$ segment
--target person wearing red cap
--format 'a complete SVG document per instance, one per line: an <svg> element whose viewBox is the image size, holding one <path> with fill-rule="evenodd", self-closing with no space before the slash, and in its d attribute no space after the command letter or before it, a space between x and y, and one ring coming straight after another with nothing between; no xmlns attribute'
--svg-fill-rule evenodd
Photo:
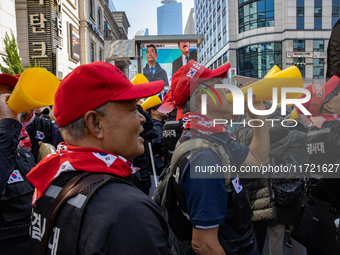
<svg viewBox="0 0 340 255"><path fill-rule="evenodd" d="M340 90L339 79L336 75L329 79L325 85L311 85L305 88L311 92L311 99L303 106L313 115L306 119L310 119L310 126L308 130L307 143L307 150L308 156L307 163L310 166L315 166L315 170L312 169L311 173L312 177L318 177L312 182L316 184L316 188L313 192L314 197L321 199L330 203L332 207L338 209L334 212L337 218L340 212L340 176L337 176L337 171L330 167L336 167L340 162ZM339 254L340 250L337 246L336 235L334 234L334 240L327 240L327 248L325 245L324 234L317 231L311 231L311 239L314 245L317 244L322 248L324 254ZM319 254L307 246L307 250L309 255ZM326 166L329 167L330 171L320 171L316 170ZM335 226L328 231L331 233L335 233ZM298 108L297 113L302 114ZM310 169L303 169L309 172Z"/></svg>
<svg viewBox="0 0 340 255"><path fill-rule="evenodd" d="M189 160L184 164L180 163L171 181L174 186L175 193L183 198L185 205L177 203L181 210L190 221L187 225L177 223L176 215L169 211L169 226L179 239L191 241L192 249L199 254L236 254L234 250L242 249L244 254L253 255L259 253L251 221L252 214L246 193L241 184L239 176L226 184L222 174L217 174L213 179L208 172L195 172L197 168L208 168L212 166L221 165L221 159L212 151L206 149L188 156ZM181 143L188 139L194 139L199 138L222 145L227 155L231 166L237 167L241 165L259 165L268 163L269 157L269 137L267 124L254 129L254 138L249 148L234 142L234 137L226 125L213 124L213 119L222 119L231 116L231 107L226 96L226 90L214 88L214 84L220 84L222 79L226 76L230 65L229 63L214 70L210 70L192 60L174 74L171 86L171 100L161 106L157 111L170 111L177 108L177 118L183 118L184 129L179 142ZM201 108L202 104L201 95L205 90L214 95L218 100L207 99L206 116L202 113ZM256 108L265 109L261 102L257 102L253 104ZM263 119L265 116L256 116L248 111L250 118ZM246 238L245 243L236 242L242 238ZM171 198L177 199L172 193ZM242 204L242 209L237 205ZM260 122L254 119L254 123ZM191 240L186 239L191 236Z"/></svg>
<svg viewBox="0 0 340 255"><path fill-rule="evenodd" d="M23 139L25 133L28 138L28 134L22 131L22 125L17 119L17 115L13 113L6 103L18 80L17 78L9 74L0 74L0 191L1 195L0 204L0 248L1 254L14 254L12 255L30 254L29 237L29 233L31 209L31 200L34 188L26 179L26 175L36 164L32 154L24 147L27 139Z"/></svg>
<svg viewBox="0 0 340 255"><path fill-rule="evenodd" d="M140 136L145 119L137 109L136 99L153 95L161 91L164 85L163 81L152 82L145 84L133 85L128 79L117 67L105 62L94 62L76 68L62 80L55 95L54 113L57 123L66 142L59 145L56 153L45 158L31 171L27 178L35 187L33 201L31 246L33 254L38 254L41 249L52 249L54 254L167 254L167 226L159 211L158 207L150 198L126 181L126 177L136 171L129 161L144 152L143 140ZM92 176L99 176L93 173L104 173L110 175L109 179L102 180L87 187L77 196L69 200L62 208L59 214L58 220L53 226L53 232L46 234L44 222L49 222L49 212L54 201L59 192L71 180L83 176L84 172ZM42 248L42 241L47 239L49 244Z"/></svg>

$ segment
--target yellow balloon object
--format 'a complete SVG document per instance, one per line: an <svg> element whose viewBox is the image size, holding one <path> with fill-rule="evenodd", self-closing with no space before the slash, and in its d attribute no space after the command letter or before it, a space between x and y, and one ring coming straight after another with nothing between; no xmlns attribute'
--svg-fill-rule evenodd
<svg viewBox="0 0 340 255"><path fill-rule="evenodd" d="M58 78L50 72L45 69L36 67L34 68L30 68L24 71L21 75L8 101L8 106L12 109L15 114L17 114L28 111L47 106L54 104L54 96L58 87L60 82Z"/></svg>
<svg viewBox="0 0 340 255"><path fill-rule="evenodd" d="M143 109L145 111L157 105L162 103L161 99L157 96L159 95L153 95L155 96L151 96L147 98L143 104L141 104L141 106Z"/></svg>
<svg viewBox="0 0 340 255"><path fill-rule="evenodd" d="M292 87L303 88L303 81L302 76L299 70L296 66L292 66L270 76L269 78L263 79L241 89L244 95L248 92L248 88L252 87L253 91L252 93L256 95L255 101L263 101L272 100L272 88L276 87L277 89L278 100L282 99L281 98L281 87ZM286 98L300 98L303 93L288 93ZM232 93L228 93L227 96L229 102L232 103L233 99ZM294 78L294 80L291 79Z"/></svg>
<svg viewBox="0 0 340 255"><path fill-rule="evenodd" d="M139 73L137 74L131 79L131 83L134 85L145 83L148 83L149 82L147 78L142 74Z"/></svg>
<svg viewBox="0 0 340 255"><path fill-rule="evenodd" d="M288 117L289 120L298 119L299 117L299 116L295 108L294 108L289 118Z"/></svg>
<svg viewBox="0 0 340 255"><path fill-rule="evenodd" d="M266 78L267 78L273 75L274 74L275 74L281 71L281 69L276 65L274 65L270 71L263 77Z"/></svg>

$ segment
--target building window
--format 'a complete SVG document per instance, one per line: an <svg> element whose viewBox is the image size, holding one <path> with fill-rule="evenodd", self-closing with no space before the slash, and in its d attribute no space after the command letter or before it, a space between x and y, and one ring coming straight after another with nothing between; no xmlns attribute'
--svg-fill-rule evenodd
<svg viewBox="0 0 340 255"><path fill-rule="evenodd" d="M218 60L218 66L221 66L222 64L222 58L221 56Z"/></svg>
<svg viewBox="0 0 340 255"><path fill-rule="evenodd" d="M314 40L313 43L313 51L318 52L323 52L324 50L324 40Z"/></svg>
<svg viewBox="0 0 340 255"><path fill-rule="evenodd" d="M219 33L218 36L218 41L222 40L221 39L221 33Z"/></svg>
<svg viewBox="0 0 340 255"><path fill-rule="evenodd" d="M94 20L94 17L93 6L94 8L93 4L93 0L88 0L89 2L90 17L91 18Z"/></svg>
<svg viewBox="0 0 340 255"><path fill-rule="evenodd" d="M103 50L100 49L99 52L99 61L103 61Z"/></svg>
<svg viewBox="0 0 340 255"><path fill-rule="evenodd" d="M214 32L216 29L216 23L214 23L213 28Z"/></svg>
<svg viewBox="0 0 340 255"><path fill-rule="evenodd" d="M247 1L239 1L239 33L249 30L262 27L274 26L274 0L262 0L258 1L254 1L250 3Z"/></svg>
<svg viewBox="0 0 340 255"><path fill-rule="evenodd" d="M282 43L277 43L271 42L273 43L266 43L250 45L245 47L239 48L236 53L237 53L237 66L239 71L239 75L251 77L256 78L263 78L270 70L274 65L278 65L281 69L282 65Z"/></svg>
<svg viewBox="0 0 340 255"><path fill-rule="evenodd" d="M217 67L217 61L215 61L213 65L214 65L214 69L218 68Z"/></svg>
<svg viewBox="0 0 340 255"><path fill-rule="evenodd" d="M294 64L294 65L298 67L299 71L301 72L302 78L305 78L305 64L306 66L305 58L293 58Z"/></svg>
<svg viewBox="0 0 340 255"><path fill-rule="evenodd" d="M315 0L314 3L314 29L319 30L323 29L322 28L322 1L320 0Z"/></svg>
<svg viewBox="0 0 340 255"><path fill-rule="evenodd" d="M305 52L305 40L293 40L293 51L296 52Z"/></svg>
<svg viewBox="0 0 340 255"><path fill-rule="evenodd" d="M90 50L91 58L91 62L94 62L95 60L95 47L94 43L91 43L91 44L90 48L91 46Z"/></svg>
<svg viewBox="0 0 340 255"><path fill-rule="evenodd" d="M212 29L210 29L210 36L212 36Z"/></svg>
<svg viewBox="0 0 340 255"><path fill-rule="evenodd" d="M222 12L223 18L226 14L226 8L225 6Z"/></svg>
<svg viewBox="0 0 340 255"><path fill-rule="evenodd" d="M324 59L322 58L314 58L313 61L313 78L324 78Z"/></svg>
<svg viewBox="0 0 340 255"><path fill-rule="evenodd" d="M220 24L221 19L219 15L217 20L218 24Z"/></svg>
<svg viewBox="0 0 340 255"><path fill-rule="evenodd" d="M98 12L98 29L101 29L101 11L99 7Z"/></svg>
<svg viewBox="0 0 340 255"><path fill-rule="evenodd" d="M212 17L210 15L209 22L210 23L212 23Z"/></svg>
<svg viewBox="0 0 340 255"><path fill-rule="evenodd" d="M221 9L220 8L220 0L218 0L217 5L217 10Z"/></svg>
<svg viewBox="0 0 340 255"><path fill-rule="evenodd" d="M302 30L304 29L304 0L297 0L297 13L296 18L297 28L295 29Z"/></svg>
<svg viewBox="0 0 340 255"><path fill-rule="evenodd" d="M214 46L216 46L216 39L214 39Z"/></svg>
<svg viewBox="0 0 340 255"><path fill-rule="evenodd" d="M332 28L337 21L338 21L339 17L339 11L340 7L339 3L340 1L338 0L332 0Z"/></svg>
<svg viewBox="0 0 340 255"><path fill-rule="evenodd" d="M223 29L223 35L227 34L226 33L226 26L224 26Z"/></svg>
<svg viewBox="0 0 340 255"><path fill-rule="evenodd" d="M228 61L227 53L228 52L224 53L223 58L223 63L229 62Z"/></svg>

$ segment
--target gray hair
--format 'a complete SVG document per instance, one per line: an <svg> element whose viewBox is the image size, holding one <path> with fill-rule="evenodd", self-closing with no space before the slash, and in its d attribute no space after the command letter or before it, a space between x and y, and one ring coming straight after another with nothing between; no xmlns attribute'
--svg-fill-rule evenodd
<svg viewBox="0 0 340 255"><path fill-rule="evenodd" d="M85 120L83 115L82 117L62 127L59 127L59 129L61 133L64 138L67 137L75 141L79 140L84 137L86 125ZM107 103L93 110L96 111L99 115L104 116L105 116L105 111L104 109Z"/></svg>
<svg viewBox="0 0 340 255"><path fill-rule="evenodd" d="M184 103L182 108L183 114L187 113L188 112L196 112L198 111L198 107L197 96L201 88L202 88L206 87L200 84L194 91L190 96L188 100Z"/></svg>

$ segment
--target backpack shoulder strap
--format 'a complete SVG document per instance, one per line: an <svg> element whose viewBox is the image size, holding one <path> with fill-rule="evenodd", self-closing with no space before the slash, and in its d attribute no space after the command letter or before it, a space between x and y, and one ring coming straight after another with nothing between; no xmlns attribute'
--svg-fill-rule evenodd
<svg viewBox="0 0 340 255"><path fill-rule="evenodd" d="M97 182L102 181L102 184L112 179L118 179L123 182L132 185L124 180L113 176L109 174L101 173L96 173L84 172L77 175L70 180L62 189L56 198L53 204L48 217L46 224L46 228L45 232L41 241L41 246L40 255L45 255L47 250L48 242L49 237L51 234L61 211L66 202L71 198L77 196L83 189L92 184Z"/></svg>

